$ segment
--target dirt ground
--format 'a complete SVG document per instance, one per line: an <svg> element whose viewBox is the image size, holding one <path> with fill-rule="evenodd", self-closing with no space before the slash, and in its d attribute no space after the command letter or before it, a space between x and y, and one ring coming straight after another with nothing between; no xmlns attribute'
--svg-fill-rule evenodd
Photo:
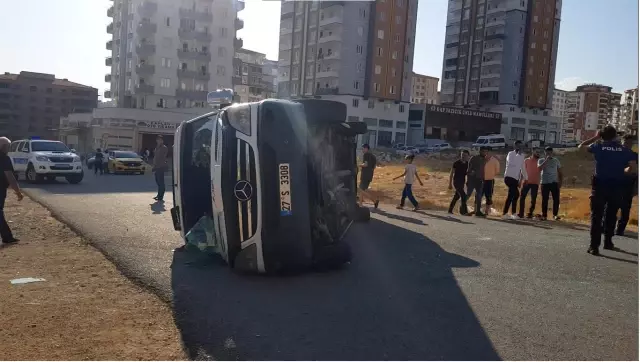
<svg viewBox="0 0 640 362"><path fill-rule="evenodd" d="M26 197L19 203L11 192L5 207L5 212L16 237L22 240L16 245L0 247L0 358L4 360L184 360L187 356L183 353L179 333L174 323L170 308L154 295L139 288L119 273L115 267L98 251L89 245L68 228L53 218L46 209ZM15 278L43 278L47 281L16 285L9 283Z"/></svg>
<svg viewBox="0 0 640 362"><path fill-rule="evenodd" d="M593 157L588 154L574 152L556 156L563 166L565 184L561 190L560 216L567 221L581 223L589 223L590 211L589 197L590 193L590 177L593 172ZM453 191L448 190L449 174L451 166L455 159L455 155L444 154L440 156L430 157L418 156L414 162L418 165L419 175L429 174L430 178L424 182L423 188L416 182L413 187L414 194L423 208L446 210L453 196ZM378 196L382 203L398 205L403 186L402 178L393 182L393 178L402 174L404 166L399 159L389 162L379 161L371 187L372 193ZM501 216L507 193L507 188L499 175L497 176L494 191L494 216ZM638 226L638 196L634 200L631 212L630 225ZM539 191L535 214L541 213L541 195ZM500 160L502 171L504 171L505 164L503 155L496 154ZM526 202L525 213L530 205L530 195ZM468 205L473 205L473 195ZM550 198L549 209L553 205ZM548 215L552 214L550 209Z"/></svg>

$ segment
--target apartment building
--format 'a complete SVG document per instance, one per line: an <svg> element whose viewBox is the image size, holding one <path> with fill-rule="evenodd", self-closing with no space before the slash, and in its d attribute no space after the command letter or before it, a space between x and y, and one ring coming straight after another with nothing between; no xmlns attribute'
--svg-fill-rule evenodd
<svg viewBox="0 0 640 362"><path fill-rule="evenodd" d="M412 72L411 98L410 101L414 104L439 104L439 97L438 88L439 78L420 74Z"/></svg>
<svg viewBox="0 0 640 362"><path fill-rule="evenodd" d="M111 86L103 97L113 99L118 107L147 109L205 107L208 90L232 87L233 61L235 50L242 47L242 40L236 37L236 30L243 28L243 21L237 18L237 12L244 9L244 1L238 0L112 0L113 4L106 13L114 20L105 29L112 37L105 46L111 53L104 63L111 69L104 79Z"/></svg>
<svg viewBox="0 0 640 362"><path fill-rule="evenodd" d="M418 0L336 1L282 1L278 72L278 95L283 98L310 96L344 102L347 106L348 120L353 121L366 121L370 131L362 138L374 146L406 141L408 110L411 98L411 79Z"/></svg>
<svg viewBox="0 0 640 362"><path fill-rule="evenodd" d="M15 139L38 136L44 139L58 139L58 121L61 116L65 116L72 112L90 112L97 107L98 97L98 90L92 87L72 82L67 79L58 79L52 74L28 72L23 71L18 74L6 73L0 75L0 135Z"/></svg>
<svg viewBox="0 0 640 362"><path fill-rule="evenodd" d="M265 68L265 64L267 60L265 54L245 49L238 49L234 61L233 88L237 102L252 102L275 97L274 81L276 76L272 74L273 69Z"/></svg>
<svg viewBox="0 0 640 362"><path fill-rule="evenodd" d="M638 135L638 89L637 87L634 89L625 90L622 100L619 113L619 126L621 130L628 132L634 135Z"/></svg>
<svg viewBox="0 0 640 362"><path fill-rule="evenodd" d="M567 105L568 99L570 92L555 88L553 91L552 106L552 116L556 118L560 124L561 132L558 142L565 144L569 142L574 140L573 127L569 127L568 118Z"/></svg>
<svg viewBox="0 0 640 362"><path fill-rule="evenodd" d="M621 99L621 94L612 92L612 87L596 84L587 84L577 87L574 92L569 93L567 105L567 125L573 128L574 139L578 141L583 141L595 135L597 131L613 121L615 110L619 107Z"/></svg>
<svg viewBox="0 0 640 362"><path fill-rule="evenodd" d="M562 0L450 0L448 4L440 104L480 109L504 114L502 132L512 140L523 140L540 139L552 143L556 142L560 130L558 122L551 114L561 16Z"/></svg>

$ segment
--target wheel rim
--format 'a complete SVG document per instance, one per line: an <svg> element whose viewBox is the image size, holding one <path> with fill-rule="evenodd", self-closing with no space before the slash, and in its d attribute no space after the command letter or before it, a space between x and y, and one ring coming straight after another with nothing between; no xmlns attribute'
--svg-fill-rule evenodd
<svg viewBox="0 0 640 362"><path fill-rule="evenodd" d="M35 181L36 177L36 174L34 169L32 168L31 167L28 171L27 175L30 181Z"/></svg>

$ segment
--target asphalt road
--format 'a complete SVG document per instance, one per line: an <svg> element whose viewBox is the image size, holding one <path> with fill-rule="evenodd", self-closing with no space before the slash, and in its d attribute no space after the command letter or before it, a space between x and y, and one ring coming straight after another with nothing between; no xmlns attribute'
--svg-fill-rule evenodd
<svg viewBox="0 0 640 362"><path fill-rule="evenodd" d="M54 211L58 216L84 234L128 276L148 286L166 300L173 300L175 319L192 359L317 360L483 360L487 359L534 360L638 360L638 238L617 238L613 241L625 252L604 251L602 257L587 255L588 232L581 228L560 227L552 222L533 224L451 217L439 212L398 212L385 208L368 223L355 226L348 237L354 251L354 262L343 270L280 278L237 275L210 258L172 250L182 244L178 233L173 230L169 212L171 201L163 207L153 203L154 183L152 176L94 176L90 173L79 186L64 182L25 187L28 194Z"/></svg>

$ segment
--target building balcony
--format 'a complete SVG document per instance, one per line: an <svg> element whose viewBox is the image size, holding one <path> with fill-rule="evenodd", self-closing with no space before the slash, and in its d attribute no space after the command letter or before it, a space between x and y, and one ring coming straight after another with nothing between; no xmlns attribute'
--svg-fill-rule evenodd
<svg viewBox="0 0 640 362"><path fill-rule="evenodd" d="M496 26L504 26L506 23L504 19L498 19L494 20L492 19L488 21L487 21L485 25L485 28Z"/></svg>
<svg viewBox="0 0 640 362"><path fill-rule="evenodd" d="M158 5L155 1L151 0L144 0L138 7L138 12L141 16L146 17L148 18L153 16L157 11L158 7Z"/></svg>
<svg viewBox="0 0 640 362"><path fill-rule="evenodd" d="M320 71L316 73L316 78L337 78L339 75L338 71L334 70L329 70L331 71Z"/></svg>
<svg viewBox="0 0 640 362"><path fill-rule="evenodd" d="M115 10L114 6L111 6L107 11L107 16L110 17L114 17L115 11Z"/></svg>
<svg viewBox="0 0 640 362"><path fill-rule="evenodd" d="M506 35L505 36L504 32L495 32L497 33L489 34L485 35L485 40L500 39L505 39Z"/></svg>
<svg viewBox="0 0 640 362"><path fill-rule="evenodd" d="M140 64L136 66L136 73L139 75L153 75L155 72L155 67L154 65L144 64Z"/></svg>
<svg viewBox="0 0 640 362"><path fill-rule="evenodd" d="M332 6L337 5L341 6L345 4L345 1L332 1L328 0L326 1L321 1L320 4L320 8L323 9Z"/></svg>
<svg viewBox="0 0 640 362"><path fill-rule="evenodd" d="M111 99L112 97L111 91L104 91L104 98L106 98Z"/></svg>
<svg viewBox="0 0 640 362"><path fill-rule="evenodd" d="M180 17L186 19L190 19L203 22L209 22L209 23L213 21L213 16L211 12L208 12L191 9L184 8L180 8L179 11Z"/></svg>
<svg viewBox="0 0 640 362"><path fill-rule="evenodd" d="M484 48L484 52L485 54L490 53L502 52L503 51L503 47L501 46L496 46L492 47Z"/></svg>
<svg viewBox="0 0 640 362"><path fill-rule="evenodd" d="M106 45L106 49L108 50L112 50L113 41L112 40L108 40L110 41L107 41Z"/></svg>
<svg viewBox="0 0 640 362"><path fill-rule="evenodd" d="M106 28L107 33L112 34L113 34L114 27L114 23L110 23Z"/></svg>
<svg viewBox="0 0 640 362"><path fill-rule="evenodd" d="M108 66L112 66L113 62L113 58L111 57L107 57L105 61L105 65Z"/></svg>
<svg viewBox="0 0 640 362"><path fill-rule="evenodd" d="M245 9L245 4L244 0L236 0L235 3L236 11L241 11Z"/></svg>
<svg viewBox="0 0 640 362"><path fill-rule="evenodd" d="M136 46L136 51L138 55L143 56L149 56L155 54L156 50L156 44L142 43Z"/></svg>
<svg viewBox="0 0 640 362"><path fill-rule="evenodd" d="M193 100L196 101L206 101L207 97L207 91L188 90L182 89L177 89L176 92L176 97L180 98Z"/></svg>
<svg viewBox="0 0 640 362"><path fill-rule="evenodd" d="M492 59L494 60L484 61L482 62L482 66L499 65L501 65L501 59Z"/></svg>
<svg viewBox="0 0 640 362"><path fill-rule="evenodd" d="M196 40L209 43L212 39L212 35L208 32L204 31L198 31L191 29L180 28L178 31L178 34L181 39L188 40Z"/></svg>
<svg viewBox="0 0 640 362"><path fill-rule="evenodd" d="M235 49L239 49L243 47L243 39L241 38L235 38L234 41L234 45Z"/></svg>
<svg viewBox="0 0 640 362"><path fill-rule="evenodd" d="M503 7L494 7L496 8L488 9L487 8L486 15L488 15L496 13L504 12L505 10L505 8Z"/></svg>
<svg viewBox="0 0 640 362"><path fill-rule="evenodd" d="M331 35L318 38L318 44L320 44L334 41L341 42L342 40L341 34L337 33L335 33Z"/></svg>
<svg viewBox="0 0 640 362"><path fill-rule="evenodd" d="M326 25L338 23L336 24L342 24L343 22L342 14L338 14L340 15L335 15L331 17L320 20L320 23L319 21L320 26L324 26Z"/></svg>
<svg viewBox="0 0 640 362"><path fill-rule="evenodd" d="M154 88L152 85L146 84L138 84L134 89L134 90L136 94L153 94L154 92Z"/></svg>
<svg viewBox="0 0 640 362"><path fill-rule="evenodd" d="M178 49L177 51L179 59L198 60L198 61L207 62L207 63L211 61L211 55L209 52L197 51L190 51L182 49Z"/></svg>
<svg viewBox="0 0 640 362"><path fill-rule="evenodd" d="M500 73L498 72L491 72L489 73L481 74L480 79L488 79L500 77Z"/></svg>
<svg viewBox="0 0 640 362"><path fill-rule="evenodd" d="M206 72L199 71L193 70L187 70L179 69L178 68L177 73L178 78L185 78L202 80L209 81L210 79L210 73Z"/></svg>
<svg viewBox="0 0 640 362"><path fill-rule="evenodd" d="M105 82L110 83L112 79L112 75L111 74L107 74L106 76L105 74Z"/></svg>
<svg viewBox="0 0 640 362"><path fill-rule="evenodd" d="M244 28L244 20L237 18L235 20L235 29L238 30L239 30Z"/></svg>
<svg viewBox="0 0 640 362"><path fill-rule="evenodd" d="M284 35L291 34L293 32L293 28L287 27L282 27L284 28L280 28L280 35Z"/></svg>
<svg viewBox="0 0 640 362"><path fill-rule="evenodd" d="M315 91L315 95L337 95L339 92L339 88L337 87L334 87L330 88L317 88Z"/></svg>
<svg viewBox="0 0 640 362"><path fill-rule="evenodd" d="M157 30L157 25L147 20L143 20L138 24L137 31L138 35L142 36L143 37L147 37L151 36L155 34Z"/></svg>
<svg viewBox="0 0 640 362"><path fill-rule="evenodd" d="M323 59L326 60L336 60L341 58L339 52L332 52L331 54L325 55L324 55Z"/></svg>

